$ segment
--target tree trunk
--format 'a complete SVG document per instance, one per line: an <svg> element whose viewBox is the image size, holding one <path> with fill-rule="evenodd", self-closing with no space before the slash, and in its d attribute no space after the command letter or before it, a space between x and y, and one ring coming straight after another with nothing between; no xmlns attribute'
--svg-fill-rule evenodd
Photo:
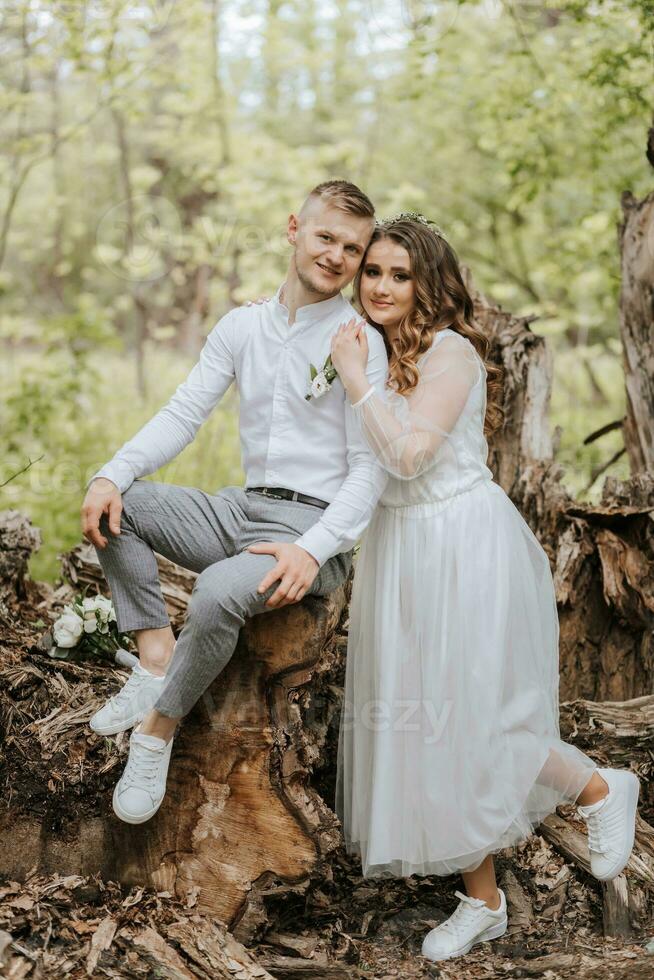
<svg viewBox="0 0 654 980"><path fill-rule="evenodd" d="M654 192L639 202L629 191L622 195L623 221L619 228L622 274L620 302L620 326L622 342L627 406L624 436L632 474L654 473Z"/></svg>
<svg viewBox="0 0 654 980"><path fill-rule="evenodd" d="M601 502L596 505L574 501L562 483L564 469L554 461L549 419L552 365L543 339L532 334L529 318L516 318L498 308L475 291L468 274L468 285L474 295L476 319L492 341L494 360L503 367L505 428L491 443L488 463L499 482L521 512L549 556L554 577L560 624L560 692L563 699L626 700L654 689L654 498L654 468L623 483L607 477ZM649 437L654 429L654 401L649 408ZM640 402L643 429L645 425L646 406ZM645 370L637 376L645 387Z"/></svg>
<svg viewBox="0 0 654 980"><path fill-rule="evenodd" d="M41 546L41 534L39 529L33 527L28 519L17 510L0 511L0 600L23 598L25 594L24 582L30 557Z"/></svg>
<svg viewBox="0 0 654 980"><path fill-rule="evenodd" d="M197 894L197 908L219 918L242 940L247 940L265 917L261 899L268 889L288 888L317 872L324 857L340 844L338 820L307 781L313 764L321 754L324 725L314 706L321 685L334 668L336 656L335 631L347 600L344 587L326 599L309 597L300 604L255 617L243 629L233 658L186 719L175 743L166 798L154 820L137 829L111 820L112 850L119 879L136 883L148 881L181 897Z"/></svg>

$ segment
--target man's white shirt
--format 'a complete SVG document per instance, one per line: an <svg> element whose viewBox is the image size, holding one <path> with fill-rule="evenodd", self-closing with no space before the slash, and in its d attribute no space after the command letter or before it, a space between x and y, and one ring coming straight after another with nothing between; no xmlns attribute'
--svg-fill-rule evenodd
<svg viewBox="0 0 654 980"><path fill-rule="evenodd" d="M330 502L319 521L295 541L322 565L331 556L352 548L368 524L388 477L368 446L342 384L337 377L324 395L305 400L310 388L310 364L321 370L330 352L332 337L338 326L358 314L342 295L297 309L294 325L289 325L287 308L280 301L281 286L274 298L262 304L236 308L224 315L209 333L198 360L185 381L179 385L169 402L91 478L107 477L124 493L135 479L155 472L186 448L234 380L239 393L239 429L246 488L259 486L284 487ZM375 328L365 326L370 352L365 376L382 398L389 364L383 339Z"/></svg>

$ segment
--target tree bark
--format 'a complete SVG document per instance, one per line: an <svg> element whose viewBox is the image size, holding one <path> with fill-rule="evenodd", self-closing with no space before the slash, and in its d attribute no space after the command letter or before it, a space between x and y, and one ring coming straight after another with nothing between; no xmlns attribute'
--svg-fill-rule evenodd
<svg viewBox="0 0 654 980"><path fill-rule="evenodd" d="M621 259L620 330L623 348L623 361L626 391L627 411L624 427L624 437L632 474L654 473L654 192L640 202L628 191L622 197L623 220L619 228Z"/></svg>
<svg viewBox="0 0 654 980"><path fill-rule="evenodd" d="M489 445L489 464L497 480L514 502L549 556L554 578L560 623L560 692L563 699L626 700L654 689L654 528L651 515L654 511L654 469L623 482L607 477L599 505L574 501L564 486L564 469L554 460L549 418L551 386L551 363L544 339L531 333L531 319L514 317L493 304L476 291L467 272L467 284L473 295L476 319L491 340L493 360L503 367L505 426ZM649 432L654 431L654 409L649 418Z"/></svg>
<svg viewBox="0 0 654 980"><path fill-rule="evenodd" d="M255 617L243 628L234 657L187 717L175 743L166 798L159 813L149 824L135 828L112 822L112 837L117 871L121 880L150 883L183 897L197 892L197 909L217 917L245 942L266 918L262 900L268 889L288 888L317 872L323 859L341 843L337 818L308 783L312 766L321 753L324 728L314 706L321 684L334 668L337 655L335 632L347 598L343 587L327 599L308 597L300 604Z"/></svg>
<svg viewBox="0 0 654 980"><path fill-rule="evenodd" d="M32 526L28 518L18 511L8 510L0 512L0 601L25 597L25 581L29 560L32 554L41 547L41 533L39 529Z"/></svg>

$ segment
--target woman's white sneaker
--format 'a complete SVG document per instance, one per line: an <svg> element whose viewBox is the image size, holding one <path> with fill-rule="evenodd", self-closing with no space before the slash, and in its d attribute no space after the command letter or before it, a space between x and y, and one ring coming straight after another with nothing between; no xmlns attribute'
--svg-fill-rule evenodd
<svg viewBox="0 0 654 980"><path fill-rule="evenodd" d="M422 944L422 955L434 961L442 960L464 955L477 943L497 938L506 932L508 922L505 893L499 888L500 904L498 910L493 910L481 899L472 898L457 890L454 894L461 899L453 914L444 922L426 934Z"/></svg>
<svg viewBox="0 0 654 980"><path fill-rule="evenodd" d="M640 786L638 777L628 770L598 769L598 774L608 783L609 791L605 797L596 803L586 806L578 805L577 810L587 824L591 871L597 880L611 880L620 874L628 862L634 845L636 814Z"/></svg>
<svg viewBox="0 0 654 980"><path fill-rule="evenodd" d="M131 734L128 760L122 776L115 788L113 796L113 809L117 816L127 823L138 824L147 821L157 812L165 796L167 776L173 741L173 736L168 742L158 737L142 734L137 729Z"/></svg>
<svg viewBox="0 0 654 980"><path fill-rule="evenodd" d="M92 717L89 723L92 730L101 735L112 735L126 730L137 724L152 708L162 692L166 681L166 677L154 675L138 663L132 668L130 676L119 692L106 702Z"/></svg>

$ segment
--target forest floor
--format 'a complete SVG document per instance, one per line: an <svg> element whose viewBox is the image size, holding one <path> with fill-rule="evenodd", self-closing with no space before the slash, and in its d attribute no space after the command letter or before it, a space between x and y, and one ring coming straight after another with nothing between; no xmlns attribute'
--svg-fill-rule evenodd
<svg viewBox="0 0 654 980"><path fill-rule="evenodd" d="M246 949L195 908L193 895L185 903L166 893L73 874L40 874L35 867L7 876L5 870L16 866L12 854L0 859L0 976L13 980L68 977L153 978L300 978L473 978L502 977L637 979L654 977L654 931L624 940L603 937L601 884L562 857L538 834L526 842L497 856L498 881L509 895L509 929L502 938L479 946L460 959L434 965L419 955L423 934L450 914L457 902L453 890L462 890L461 878L362 879L358 863L339 849L323 877L281 897L266 899L268 924ZM72 594L66 585L58 589L28 581L22 602L0 606L0 762L4 794L0 822L21 847L21 821L40 820L50 834L61 834L82 815L95 816L110 809L110 795L127 755L127 736L106 739L92 733L85 722L116 688L125 673L101 661L79 663L51 660L38 641ZM211 954L212 943L229 944L232 967L226 973Z"/></svg>

